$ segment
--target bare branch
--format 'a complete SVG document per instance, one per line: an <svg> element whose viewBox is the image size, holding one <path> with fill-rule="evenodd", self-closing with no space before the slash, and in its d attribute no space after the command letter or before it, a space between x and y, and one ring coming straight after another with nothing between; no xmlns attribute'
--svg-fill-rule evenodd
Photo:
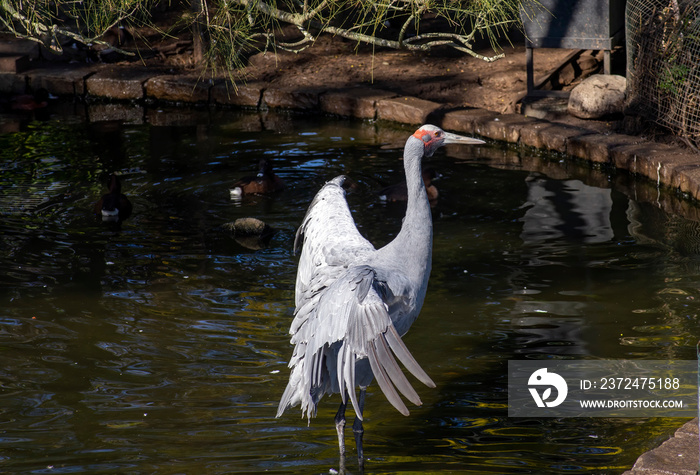
<svg viewBox="0 0 700 475"><path fill-rule="evenodd" d="M428 51L437 46L447 46L485 61L494 61L505 56L501 54L490 56L484 56L477 53L471 48L471 41L473 34L466 36L455 33L445 33L435 32L406 38L407 31L411 24L424 13L428 5L426 1L417 2L420 6L403 24L396 41L364 33L318 21L313 18L329 4L328 0L324 0L314 9L303 15L287 12L262 1L246 0L239 0L247 9L255 9L280 21L295 25L304 33L306 24L322 32L329 33L360 42L395 49L405 49L413 51ZM314 42L313 36L306 32L304 39L294 43L277 42L277 45L282 49L298 52L308 47L310 42ZM476 20L481 29L484 19L480 17ZM269 40L273 37L267 32L264 36Z"/></svg>
<svg viewBox="0 0 700 475"><path fill-rule="evenodd" d="M0 9L4 10L15 20L22 25L26 33L20 31L11 23L0 17L0 19L7 29L17 37L30 40L42 44L55 54L61 54L63 49L58 39L58 34L67 37L86 45L95 44L109 47L118 52L125 55L134 56L134 52L129 52L96 38L90 38L65 28L61 28L54 24L50 26L38 21L33 21L12 6L9 0L0 0ZM134 14L137 8L136 6L132 11L123 14L108 27L105 31L115 25L120 21Z"/></svg>

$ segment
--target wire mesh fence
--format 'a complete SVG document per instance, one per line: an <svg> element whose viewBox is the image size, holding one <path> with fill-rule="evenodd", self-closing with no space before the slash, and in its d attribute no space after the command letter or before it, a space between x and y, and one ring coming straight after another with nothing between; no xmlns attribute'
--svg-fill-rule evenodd
<svg viewBox="0 0 700 475"><path fill-rule="evenodd" d="M700 2L696 0L629 0L627 4L626 24L627 54L628 108L647 119L668 128L675 134L686 138L700 147Z"/></svg>

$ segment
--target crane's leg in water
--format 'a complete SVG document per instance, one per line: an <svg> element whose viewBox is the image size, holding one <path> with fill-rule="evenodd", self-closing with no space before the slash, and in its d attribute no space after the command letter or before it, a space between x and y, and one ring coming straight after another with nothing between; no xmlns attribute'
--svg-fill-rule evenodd
<svg viewBox="0 0 700 475"><path fill-rule="evenodd" d="M360 387L359 406L360 414L356 416L353 425L353 433L354 433L357 451L359 468L362 473L364 470L363 436L364 432L363 425L361 417L364 409L366 391L366 387Z"/></svg>
<svg viewBox="0 0 700 475"><path fill-rule="evenodd" d="M340 406L336 414L335 419L336 428L338 437L339 447L339 472L344 475L345 472L345 453L344 432L346 421L345 416L346 406L347 402L341 402ZM347 401L347 394L345 398L345 401Z"/></svg>

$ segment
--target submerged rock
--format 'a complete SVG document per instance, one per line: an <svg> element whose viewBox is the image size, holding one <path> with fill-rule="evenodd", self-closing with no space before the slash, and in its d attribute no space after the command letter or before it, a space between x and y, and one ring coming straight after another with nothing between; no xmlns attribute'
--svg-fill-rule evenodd
<svg viewBox="0 0 700 475"><path fill-rule="evenodd" d="M264 249L277 231L259 219L250 217L245 218L240 218L233 222L226 223L222 225L222 229L231 233L236 241L243 246L252 250Z"/></svg>

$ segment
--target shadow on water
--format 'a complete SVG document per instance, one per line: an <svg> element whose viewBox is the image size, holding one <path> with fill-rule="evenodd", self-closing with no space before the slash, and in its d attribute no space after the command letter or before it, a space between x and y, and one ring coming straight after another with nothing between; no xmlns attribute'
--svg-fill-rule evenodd
<svg viewBox="0 0 700 475"><path fill-rule="evenodd" d="M336 465L335 400L323 402L310 426L291 411L279 420L273 414L286 382L296 260L291 251L295 230L316 190L328 179L342 173L354 179L348 198L361 231L379 246L389 241L400 228L402 205L381 203L375 192L403 178L399 155L409 129L353 121L291 115L203 111L170 125L84 122L68 116L31 124L0 136L0 264L5 271L0 278L0 464L6 472L293 472L326 472ZM367 468L370 472L620 473L681 423L674 419L549 419L507 418L507 360L515 359L590 358L693 359L698 333L698 209L630 176L496 145L441 151L429 163L441 174L439 201L433 210L435 239L432 276L424 310L405 340L439 389L417 388L424 405L401 418L374 387L369 390L366 429ZM260 156L272 159L287 188L278 194L231 201L228 188L237 178L254 173ZM93 203L104 193L104 178L114 171L121 173L123 190L133 204L133 216L116 226L103 223L92 214ZM254 250L241 245L220 227L245 216L261 219L278 231L265 246Z"/></svg>

